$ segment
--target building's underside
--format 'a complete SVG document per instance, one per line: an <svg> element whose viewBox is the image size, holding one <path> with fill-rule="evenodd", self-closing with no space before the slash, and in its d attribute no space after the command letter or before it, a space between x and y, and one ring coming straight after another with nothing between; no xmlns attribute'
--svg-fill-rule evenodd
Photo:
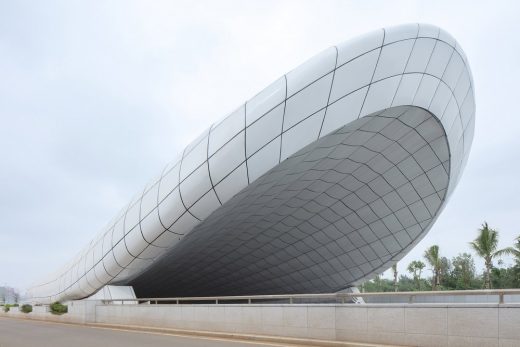
<svg viewBox="0 0 520 347"><path fill-rule="evenodd" d="M348 284L355 283L374 271L381 272L388 267L388 262L416 243L429 228L446 196L449 173L449 153L447 141L443 128L429 112L417 107L396 107L352 122L304 148L244 189L192 230L176 248L135 279L129 282L140 297L176 296L236 295L246 293L309 293L342 290Z"/></svg>
<svg viewBox="0 0 520 347"><path fill-rule="evenodd" d="M326 50L276 81L224 119L216 123L185 149L179 159L171 162L69 265L29 291L34 301L45 302L88 297L107 284L132 285L138 297L156 297L335 292L356 284L385 270L401 258L424 237L441 211L459 179L468 157L473 135L475 107L472 80L466 57L455 40L444 31L430 25L414 24L384 29Z"/></svg>

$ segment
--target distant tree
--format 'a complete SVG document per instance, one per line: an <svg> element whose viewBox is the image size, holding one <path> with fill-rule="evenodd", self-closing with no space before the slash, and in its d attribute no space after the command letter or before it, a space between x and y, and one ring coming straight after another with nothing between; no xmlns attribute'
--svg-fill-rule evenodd
<svg viewBox="0 0 520 347"><path fill-rule="evenodd" d="M452 270L452 265L450 261L447 257L441 257L440 261L441 265L439 273L439 283L440 283L444 286L446 286L446 282L449 278L449 276Z"/></svg>
<svg viewBox="0 0 520 347"><path fill-rule="evenodd" d="M399 276L399 290L402 291L414 291L415 289L415 283L413 279L405 275L400 274L402 275Z"/></svg>
<svg viewBox="0 0 520 347"><path fill-rule="evenodd" d="M493 267L490 275L493 288L513 288L518 287L518 282L517 280L518 276L517 267L504 267L506 268Z"/></svg>
<svg viewBox="0 0 520 347"><path fill-rule="evenodd" d="M393 275L393 280L394 292L397 292L398 290L398 278L397 263L393 265L391 269L392 269Z"/></svg>
<svg viewBox="0 0 520 347"><path fill-rule="evenodd" d="M514 288L519 288L520 286L520 236L515 239L514 247L510 247L511 256L512 255L515 262L515 265L513 269L514 279Z"/></svg>
<svg viewBox="0 0 520 347"><path fill-rule="evenodd" d="M425 268L425 264L421 261L415 260L408 265L407 270L409 272L413 275L413 279L417 290L421 290L421 284L420 279L422 270Z"/></svg>
<svg viewBox="0 0 520 347"><path fill-rule="evenodd" d="M433 273L432 282L432 291L437 290L440 284L441 274L443 263L442 265L442 260L439 253L439 245L433 245L424 252L424 257L430 266Z"/></svg>
<svg viewBox="0 0 520 347"><path fill-rule="evenodd" d="M366 293L367 292L388 292L393 291L393 284L391 280L387 279L381 277L381 275L377 275L375 278L369 281L363 283L363 287Z"/></svg>
<svg viewBox="0 0 520 347"><path fill-rule="evenodd" d="M470 289L475 278L476 269L475 268L475 264L471 254L467 253L462 253L452 259L453 270L452 271L452 276L454 280L455 288L453 289Z"/></svg>
<svg viewBox="0 0 520 347"><path fill-rule="evenodd" d="M382 290L382 281L381 274L376 274L374 280L374 282L376 286L376 290L377 292L381 292Z"/></svg>
<svg viewBox="0 0 520 347"><path fill-rule="evenodd" d="M498 231L490 228L486 222L484 222L479 230L479 234L475 240L469 243L470 245L477 254L484 259L485 266L484 283L484 288L489 289L491 288L491 270L493 267L493 260L507 254L511 253L511 248L502 249L498 250Z"/></svg>
<svg viewBox="0 0 520 347"><path fill-rule="evenodd" d="M515 239L514 247L508 247L509 250L511 255L513 256L515 262L515 266L520 267L520 236Z"/></svg>

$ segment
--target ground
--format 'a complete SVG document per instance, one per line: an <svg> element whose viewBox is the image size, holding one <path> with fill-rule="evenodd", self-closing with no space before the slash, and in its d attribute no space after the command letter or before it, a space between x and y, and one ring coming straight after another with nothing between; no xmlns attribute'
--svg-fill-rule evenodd
<svg viewBox="0 0 520 347"><path fill-rule="evenodd" d="M289 346L282 344L268 344L249 341L236 341L214 338L188 337L169 334L141 332L67 324L25 320L24 319L0 318L0 347L31 347L35 346L44 347L86 347L103 345L113 347L124 347L145 346L164 347L248 347Z"/></svg>

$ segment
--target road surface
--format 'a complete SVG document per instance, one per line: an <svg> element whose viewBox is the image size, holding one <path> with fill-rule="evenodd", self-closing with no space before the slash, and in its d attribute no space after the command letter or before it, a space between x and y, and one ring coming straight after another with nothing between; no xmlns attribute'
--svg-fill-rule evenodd
<svg viewBox="0 0 520 347"><path fill-rule="evenodd" d="M0 347L89 347L93 346L110 347L134 347L138 346L169 347L258 347L289 346L282 344L267 344L249 341L238 341L213 338L191 337L160 333L141 332L58 323L8 318L0 318Z"/></svg>

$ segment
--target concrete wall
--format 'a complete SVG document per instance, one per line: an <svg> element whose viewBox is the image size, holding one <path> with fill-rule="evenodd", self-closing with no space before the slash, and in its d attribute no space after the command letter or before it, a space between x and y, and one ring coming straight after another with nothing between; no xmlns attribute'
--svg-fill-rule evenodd
<svg viewBox="0 0 520 347"><path fill-rule="evenodd" d="M157 306L153 305L110 305L96 306L96 322L134 325L167 327L181 329L202 330L310 338L420 346L520 346L520 305L472 304L418 304L376 305L369 304L365 305L166 305Z"/></svg>
<svg viewBox="0 0 520 347"><path fill-rule="evenodd" d="M499 302L499 295L418 295L413 298L413 303L441 304L442 303L449 304L454 303L479 304L488 303L495 304ZM381 304L396 303L409 303L409 296L395 296L383 295L381 296L373 296L365 297L364 300L367 303ZM504 295L504 303L520 303L520 295Z"/></svg>
<svg viewBox="0 0 520 347"><path fill-rule="evenodd" d="M385 305L377 304L345 305L321 304L269 305L201 305L104 305L94 302L74 302L66 315L56 316L46 313L34 312L30 314L17 313L13 314L36 318L44 315L56 317L62 321L68 317L73 320L84 322L159 327L181 329L225 332L348 341L379 343L413 346L498 346L496 347L520 346L520 304L397 304Z"/></svg>

